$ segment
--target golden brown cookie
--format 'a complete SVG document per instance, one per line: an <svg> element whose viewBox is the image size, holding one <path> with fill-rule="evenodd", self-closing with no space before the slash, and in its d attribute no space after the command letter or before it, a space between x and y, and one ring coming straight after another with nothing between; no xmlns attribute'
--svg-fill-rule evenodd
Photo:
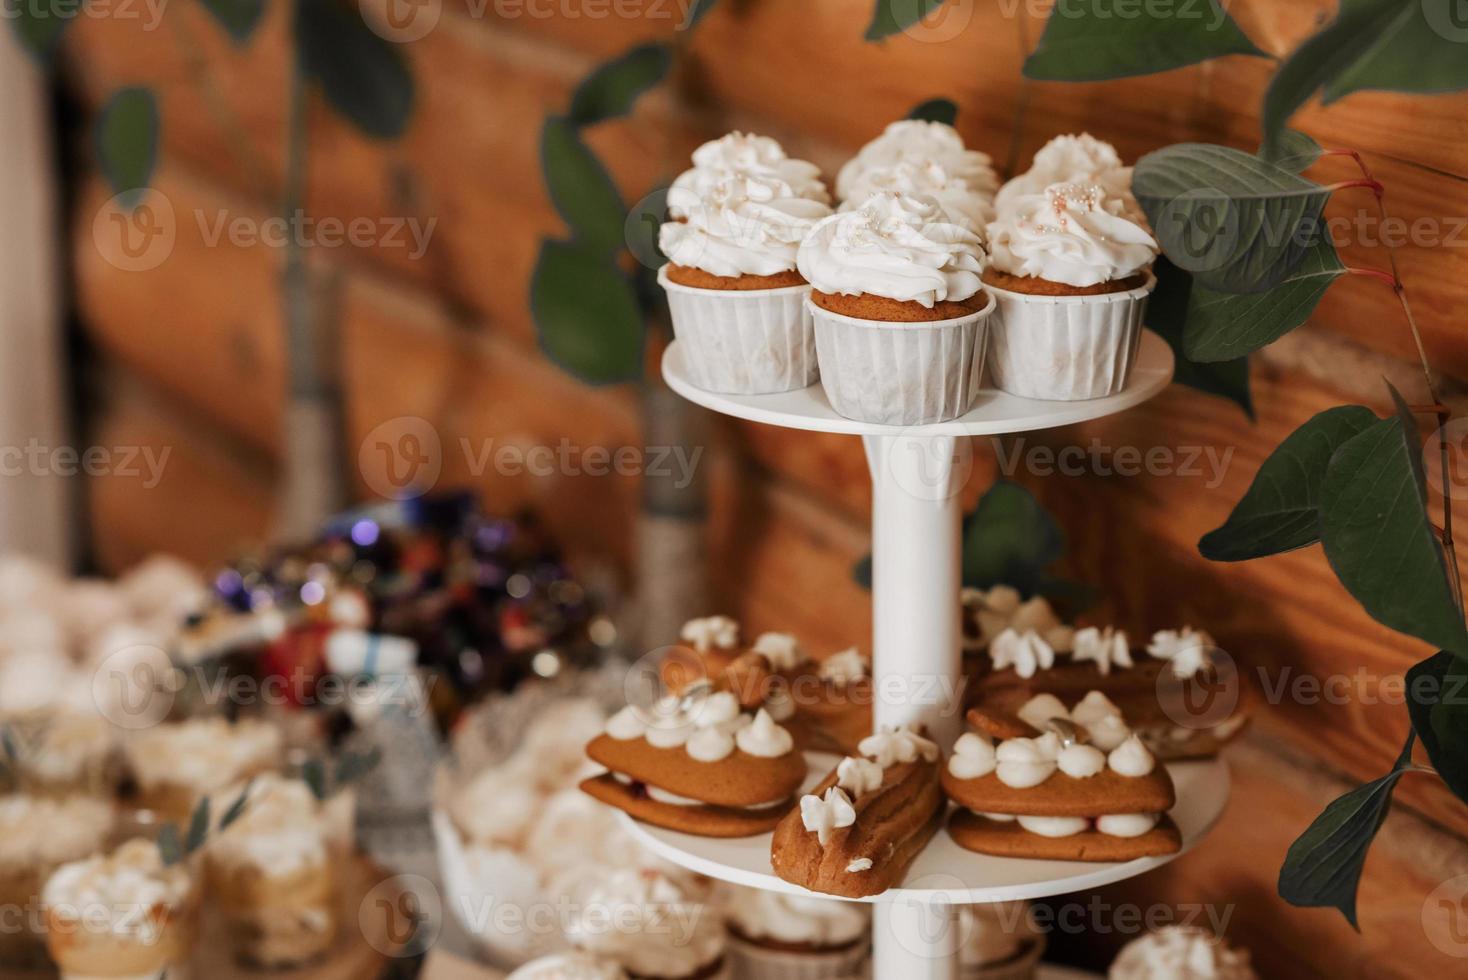
<svg viewBox="0 0 1468 980"><path fill-rule="evenodd" d="M1149 775L1138 777L1121 776L1108 768L1088 778L1078 779L1057 771L1038 786L1020 789L1005 785L994 772L975 779L958 779L944 766L940 777L944 791L959 806L984 812L1041 816L1092 817L1108 814L1158 813L1170 810L1176 801L1174 785L1165 768L1158 764Z"/></svg>
<svg viewBox="0 0 1468 980"><path fill-rule="evenodd" d="M728 838L752 836L772 830L795 802L793 797L776 806L754 810L707 805L689 806L666 803L650 798L643 784L621 782L608 773L584 780L579 787L597 800L621 809L637 820L663 828L707 837Z"/></svg>
<svg viewBox="0 0 1468 980"><path fill-rule="evenodd" d="M948 820L948 833L964 849L994 856L1049 860L1071 860L1091 862L1122 862L1144 857L1175 854L1182 848L1181 832L1169 817L1163 816L1155 828L1141 836L1128 838L1103 834L1093 829L1067 837L1051 838L1031 833L1013 821L995 821L963 809L957 809Z"/></svg>
<svg viewBox="0 0 1468 980"><path fill-rule="evenodd" d="M851 898L878 894L902 882L910 865L942 823L944 806L937 775L940 760L896 763L884 771L881 786L850 801L856 814L853 824L833 830L823 846L817 833L806 828L799 806L786 814L776 828L772 839L771 860L774 871L781 878L814 891ZM837 771L833 771L811 793L821 799L838 783Z"/></svg>
<svg viewBox="0 0 1468 980"><path fill-rule="evenodd" d="M793 750L774 758L751 755L737 748L726 757L714 762L702 762L690 756L684 747L660 748L642 738L621 740L602 733L587 744L587 754L592 760L612 771L678 796L717 806L740 808L755 807L791 796L798 790L806 775L806 765L801 751Z"/></svg>
<svg viewBox="0 0 1468 980"><path fill-rule="evenodd" d="M968 316L983 309L988 304L989 296L981 291L969 299L961 301L938 301L931 309L913 301L901 301L871 294L851 295L826 293L819 290L812 290L812 300L816 305L833 313L864 320L888 322L931 322Z"/></svg>

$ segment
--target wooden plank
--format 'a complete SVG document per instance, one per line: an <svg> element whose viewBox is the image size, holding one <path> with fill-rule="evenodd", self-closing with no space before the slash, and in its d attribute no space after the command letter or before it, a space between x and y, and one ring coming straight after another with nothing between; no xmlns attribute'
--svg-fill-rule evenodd
<svg viewBox="0 0 1468 980"><path fill-rule="evenodd" d="M323 111L313 114L309 212L315 216L433 225L425 255L394 246L339 250L344 258L378 264L528 338L523 297L539 237L564 231L543 198L537 148L540 120L564 102L572 82L591 66L588 59L526 38L540 37L600 53L606 35L631 38L645 26L629 21L510 19L489 26L447 15L437 30L408 48L420 78L420 103L414 124L401 144L384 147L363 139ZM997 13L978 12L962 43L927 44L908 38L867 46L851 30L854 6L845 0L814 5L763 4L740 16L716 11L695 41L698 86L730 114L707 120L707 129L751 124L791 138L829 167L921 98L944 91L961 97L960 125L971 142L1001 157L1006 153L1018 89L1018 53ZM211 100L174 49L127 43L128 21L89 19L74 35L81 83L93 103L122 83L147 82L161 92L168 152L241 189L275 188L278 165L280 30L274 18L245 50L225 50L213 39L204 45L221 91ZM1463 129L1468 97L1409 100L1385 96L1360 132L1317 131L1321 138L1360 145L1389 191L1389 202L1406 240L1399 257L1437 364L1449 374L1468 378L1468 338L1454 328L1454 311L1468 300L1468 182L1448 175L1468 168L1431 155L1430 148L1468 146L1444 136ZM1236 57L1225 63L1108 85L1036 85L1023 147L1026 155L1054 132L1091 127L1132 157L1167 142L1203 138L1248 147L1258 140L1254 113L1266 64ZM669 129L667 107L656 101L638 114L642 124L600 126L592 137L630 199L679 168L697 137L680 114ZM1396 358L1416 356L1393 297L1379 282L1355 279L1332 288L1312 323ZM1352 190L1331 205L1350 264L1385 268L1387 257L1374 243L1383 232L1366 193ZM812 92L844 92L842 113L828 112L823 98L789 99L791 80L803 78ZM249 180L231 129L261 150L263 181ZM1347 179L1350 169L1338 161L1320 167L1323 179ZM470 92L494 92L496 113L486 114ZM1409 140L1398 132L1407 120L1431 139ZM984 45L988 57L974 59L969 44ZM1392 138L1359 141L1379 129ZM210 24L194 24L197 35L211 35Z"/></svg>

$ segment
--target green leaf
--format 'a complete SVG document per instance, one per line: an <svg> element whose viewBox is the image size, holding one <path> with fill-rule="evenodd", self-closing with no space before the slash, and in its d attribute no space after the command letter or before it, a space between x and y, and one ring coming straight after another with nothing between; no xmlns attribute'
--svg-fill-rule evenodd
<svg viewBox="0 0 1468 980"><path fill-rule="evenodd" d="M1285 439L1263 463L1250 486L1223 526L1206 534L1198 545L1203 556L1213 561L1241 561L1285 552L1313 544L1319 540L1319 500L1327 468L1336 450L1380 420L1364 406L1341 406L1320 412Z"/></svg>
<svg viewBox="0 0 1468 980"><path fill-rule="evenodd" d="M1346 270L1328 236L1321 235L1297 266L1280 282L1264 292L1232 293L1196 287L1190 297L1184 345L1189 357L1200 362L1232 360L1263 348L1306 322L1328 289Z"/></svg>
<svg viewBox="0 0 1468 980"><path fill-rule="evenodd" d="M254 781L250 780L244 787L238 796L225 811L220 820L220 831L227 829L242 816L248 804Z"/></svg>
<svg viewBox="0 0 1468 980"><path fill-rule="evenodd" d="M1297 48L1284 62L1275 74L1266 92L1262 110L1263 152L1266 159L1284 154L1283 133L1289 118L1323 86L1340 77L1382 38L1386 36L1408 3L1415 6L1418 0L1343 0L1337 18Z"/></svg>
<svg viewBox="0 0 1468 980"><path fill-rule="evenodd" d="M681 29L690 30L697 26L715 7L717 0L693 0L687 11L686 18Z"/></svg>
<svg viewBox="0 0 1468 980"><path fill-rule="evenodd" d="M405 132L415 101L415 84L400 47L372 31L355 6L328 0L297 0L296 31L299 58L308 77L319 83L327 104L366 135L381 139L392 139Z"/></svg>
<svg viewBox="0 0 1468 980"><path fill-rule="evenodd" d="M30 55L43 64L49 64L58 46L62 35L74 16L63 13L56 4L38 3L33 0L5 0L4 12L19 43Z"/></svg>
<svg viewBox="0 0 1468 980"><path fill-rule="evenodd" d="M302 767L301 777L318 801L325 801L330 793L324 761L316 758L306 760Z"/></svg>
<svg viewBox="0 0 1468 980"><path fill-rule="evenodd" d="M262 18L265 8L264 0L201 0L202 5L214 18L235 43L242 43L250 37Z"/></svg>
<svg viewBox="0 0 1468 980"><path fill-rule="evenodd" d="M567 242L544 241L532 278L530 306L543 351L560 367L589 384L604 384L635 380L643 375L644 325L631 282L610 261Z"/></svg>
<svg viewBox="0 0 1468 980"><path fill-rule="evenodd" d="M986 589L998 584L1011 585L1027 597L1037 593L1045 577L1045 569L1061 557L1064 551L1064 537L1057 523L1029 491L1012 481L1000 479L983 495L972 514L965 519L962 534L962 580L964 585Z"/></svg>
<svg viewBox="0 0 1468 980"><path fill-rule="evenodd" d="M574 126L563 117L546 118L541 137L541 156L547 189L556 210L571 228L576 241L602 253L609 253L624 245L624 229L627 213L621 197L606 170L584 142Z"/></svg>
<svg viewBox="0 0 1468 980"><path fill-rule="evenodd" d="M178 826L169 822L160 828L156 842L164 865L171 867L181 862L185 856Z"/></svg>
<svg viewBox="0 0 1468 980"><path fill-rule="evenodd" d="M1141 157L1136 166L1131 187L1142 206L1168 259L1193 274L1196 284L1219 291L1237 293L1265 291L1285 279L1321 237L1325 225L1320 218L1330 190L1245 152L1211 144L1185 143L1167 147Z"/></svg>
<svg viewBox="0 0 1468 980"><path fill-rule="evenodd" d="M579 84L572 98L568 119L573 126L580 127L627 115L638 97L648 89L664 80L672 64L672 52L668 45L661 43L647 43L633 48L621 56L598 67Z"/></svg>
<svg viewBox="0 0 1468 980"><path fill-rule="evenodd" d="M1281 136L1278 148L1278 156L1271 162L1276 166L1295 173L1301 173L1315 163L1323 155L1324 150L1316 140L1308 135L1296 130L1285 129ZM1262 145L1258 154L1263 155Z"/></svg>
<svg viewBox="0 0 1468 980"><path fill-rule="evenodd" d="M1428 94L1457 91L1468 87L1468 57L1464 56L1463 44L1468 41L1468 25L1456 0L1406 0L1397 4L1400 10L1395 20L1360 57L1325 85L1324 102L1329 104L1353 92L1369 89Z"/></svg>
<svg viewBox="0 0 1468 980"><path fill-rule="evenodd" d="M137 200L150 181L157 159L159 120L156 98L151 90L141 87L126 87L115 92L102 109L96 127L96 151L101 170L115 194L124 195L123 202L130 205Z"/></svg>
<svg viewBox="0 0 1468 980"><path fill-rule="evenodd" d="M1340 910L1353 927L1357 929L1356 895L1368 848L1390 810L1392 793L1398 780L1410 766L1413 737L1409 734L1406 745L1391 772L1333 801L1289 849L1278 880L1278 892L1285 901L1300 907L1332 907Z"/></svg>
<svg viewBox="0 0 1468 980"><path fill-rule="evenodd" d="M1085 3L1060 2L1054 6L1039 43L1022 68L1027 78L1057 81L1098 81L1160 72L1231 54L1266 56L1239 28L1216 0L1171 5L1164 11L1155 11L1152 4L1138 4L1131 0L1091 0Z"/></svg>
<svg viewBox="0 0 1468 980"><path fill-rule="evenodd" d="M1410 669L1406 676L1409 711L1415 733L1422 742L1432 764L1452 792L1461 800L1468 802L1468 667L1463 659L1450 652L1441 651Z"/></svg>
<svg viewBox="0 0 1468 980"><path fill-rule="evenodd" d="M1414 420L1395 389L1391 390L1399 409L1395 416L1375 422L1340 446L1331 457L1320 493L1320 536L1327 557L1338 578L1370 615L1385 625L1443 649L1468 650L1468 635L1450 585L1442 551L1428 516L1420 444Z"/></svg>
<svg viewBox="0 0 1468 980"><path fill-rule="evenodd" d="M870 591L872 587L873 565L872 555L868 553L855 563L852 572L854 580L863 588Z"/></svg>
<svg viewBox="0 0 1468 980"><path fill-rule="evenodd" d="M942 6L945 0L876 0L872 18L865 35L865 40L871 41L881 40L908 29Z"/></svg>
<svg viewBox="0 0 1468 980"><path fill-rule="evenodd" d="M955 123L958 112L958 107L953 101L945 98L934 98L919 104L909 113L909 119L943 123L951 126Z"/></svg>
<svg viewBox="0 0 1468 980"><path fill-rule="evenodd" d="M9 726L0 726L0 749L3 753L4 759L13 764L19 760L19 754L13 733Z"/></svg>
<svg viewBox="0 0 1468 980"><path fill-rule="evenodd" d="M1164 339L1172 349L1175 358L1174 383L1235 402L1250 420L1254 419L1249 380L1249 363L1247 357L1215 363L1200 363L1192 361L1186 354L1183 344L1191 294L1193 290L1191 275L1175 266L1163 256L1153 265L1158 284L1149 301L1147 312L1147 325Z"/></svg>
<svg viewBox="0 0 1468 980"><path fill-rule="evenodd" d="M199 801L193 813L184 846L185 855L193 854L205 843L210 827L210 813L211 805L209 796L204 796Z"/></svg>

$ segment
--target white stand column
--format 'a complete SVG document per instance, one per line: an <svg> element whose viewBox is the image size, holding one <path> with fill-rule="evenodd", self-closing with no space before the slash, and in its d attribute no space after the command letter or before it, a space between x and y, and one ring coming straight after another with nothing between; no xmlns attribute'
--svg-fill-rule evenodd
<svg viewBox="0 0 1468 980"><path fill-rule="evenodd" d="M968 473L972 450L967 437L896 435L864 436L873 485L874 723L878 728L912 723L924 725L940 745L951 745L960 728L961 641L959 616L961 520L958 492ZM907 896L878 901L873 908L873 967L875 980L956 980L958 973L956 908Z"/></svg>
<svg viewBox="0 0 1468 980"><path fill-rule="evenodd" d="M873 980L956 980L959 970L957 909L954 905L933 903L909 896L877 901L873 907Z"/></svg>
<svg viewBox="0 0 1468 980"><path fill-rule="evenodd" d="M960 593L960 513L958 492L968 473L972 450L967 438L950 436L919 436L899 434L863 437L873 481L873 564L875 723L878 727L915 723L924 725L940 744L949 745L958 734L961 674Z"/></svg>

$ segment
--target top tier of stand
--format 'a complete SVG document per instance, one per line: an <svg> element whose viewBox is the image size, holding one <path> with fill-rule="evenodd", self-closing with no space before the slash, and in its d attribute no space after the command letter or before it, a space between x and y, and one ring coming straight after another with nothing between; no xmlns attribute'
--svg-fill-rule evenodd
<svg viewBox="0 0 1468 980"><path fill-rule="evenodd" d="M957 420L910 428L854 421L836 414L819 383L794 391L754 396L721 394L697 388L688 377L679 343L675 342L666 349L662 363L663 376L670 387L686 399L717 412L750 421L803 430L860 435L999 435L1044 429L1106 417L1132 408L1157 394L1172 380L1173 356L1167 344L1153 332L1144 330L1137 361L1127 388L1118 395L1085 401L1046 401L1023 398L992 389L983 390L975 407Z"/></svg>

